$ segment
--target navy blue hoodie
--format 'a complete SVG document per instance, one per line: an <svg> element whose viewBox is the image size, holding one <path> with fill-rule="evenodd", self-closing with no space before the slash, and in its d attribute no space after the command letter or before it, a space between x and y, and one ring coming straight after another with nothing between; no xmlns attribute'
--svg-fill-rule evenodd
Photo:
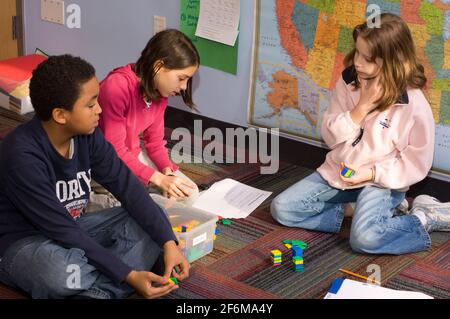
<svg viewBox="0 0 450 319"><path fill-rule="evenodd" d="M66 248L78 248L84 251L90 263L117 282L122 282L132 269L106 249L96 242L78 226L77 220L85 211L89 197L91 178L101 184L117 198L128 212L156 243L162 246L165 242L176 239L166 214L151 198L142 184L120 159L111 145L105 140L101 131L97 128L93 134L73 136L72 158L66 159L55 150L37 117L29 122L21 125L7 135L0 148L0 257L4 254L5 250L14 242L25 237L40 234L45 236Z"/></svg>

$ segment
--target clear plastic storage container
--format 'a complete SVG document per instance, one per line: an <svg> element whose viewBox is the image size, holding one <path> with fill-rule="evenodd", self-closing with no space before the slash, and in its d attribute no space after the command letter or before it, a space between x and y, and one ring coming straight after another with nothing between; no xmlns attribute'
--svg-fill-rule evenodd
<svg viewBox="0 0 450 319"><path fill-rule="evenodd" d="M161 195L155 194L151 194L152 199L167 212L169 218L175 234L179 242L179 245L183 252L189 262L192 262L210 253L213 249L215 230L217 226L218 217L204 211L184 205L178 202L171 202L172 206L168 208L169 200ZM187 229L182 229L184 225Z"/></svg>

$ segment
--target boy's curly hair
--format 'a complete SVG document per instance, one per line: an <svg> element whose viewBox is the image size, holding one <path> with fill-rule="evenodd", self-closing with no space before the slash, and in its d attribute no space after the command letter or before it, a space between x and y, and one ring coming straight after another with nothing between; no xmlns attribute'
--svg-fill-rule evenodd
<svg viewBox="0 0 450 319"><path fill-rule="evenodd" d="M30 83L30 94L31 102L35 111L36 117L43 121L51 120L53 108L62 108L71 111L77 99L79 98L81 86L95 76L95 69L91 64L81 58L66 54L67 55L52 56L43 62L33 71Z"/></svg>

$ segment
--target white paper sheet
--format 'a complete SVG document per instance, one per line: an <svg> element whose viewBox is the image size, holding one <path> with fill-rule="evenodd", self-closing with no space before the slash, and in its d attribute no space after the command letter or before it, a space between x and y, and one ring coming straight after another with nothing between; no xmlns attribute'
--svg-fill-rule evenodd
<svg viewBox="0 0 450 319"><path fill-rule="evenodd" d="M382 287L377 285L365 283L360 282L349 279L344 279L339 289L336 293L328 292L324 299L434 299L432 297L420 292L397 290Z"/></svg>
<svg viewBox="0 0 450 319"><path fill-rule="evenodd" d="M229 45L234 46L236 40L239 32L238 30L240 15L240 0L201 0L199 18L195 35L204 38Z"/></svg>
<svg viewBox="0 0 450 319"><path fill-rule="evenodd" d="M226 179L215 183L207 190L202 192L193 205L194 207L225 218L245 218L259 206L266 199L272 194L272 192L264 191L241 183L232 179Z"/></svg>

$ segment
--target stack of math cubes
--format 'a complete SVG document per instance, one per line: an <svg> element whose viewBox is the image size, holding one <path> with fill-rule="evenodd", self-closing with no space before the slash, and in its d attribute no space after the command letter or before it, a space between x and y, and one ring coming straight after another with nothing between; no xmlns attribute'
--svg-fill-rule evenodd
<svg viewBox="0 0 450 319"><path fill-rule="evenodd" d="M298 246L294 246L294 244L291 249L292 249L292 261L294 265L294 271L296 272L300 272L304 270L303 250L303 249Z"/></svg>
<svg viewBox="0 0 450 319"><path fill-rule="evenodd" d="M292 255L292 261L294 265L294 271L296 272L300 272L304 270L303 250L307 248L307 243L303 241L299 240L284 240L283 243L288 249L291 249Z"/></svg>
<svg viewBox="0 0 450 319"><path fill-rule="evenodd" d="M274 266L280 266L282 262L282 254L280 250L276 249L271 251L271 256L273 263Z"/></svg>

